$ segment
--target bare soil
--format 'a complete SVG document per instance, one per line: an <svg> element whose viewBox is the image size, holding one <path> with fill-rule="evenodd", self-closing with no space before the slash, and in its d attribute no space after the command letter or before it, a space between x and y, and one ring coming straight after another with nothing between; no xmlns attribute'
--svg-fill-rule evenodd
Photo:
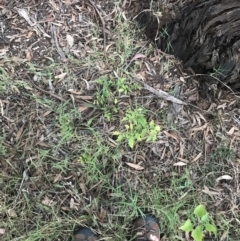
<svg viewBox="0 0 240 241"><path fill-rule="evenodd" d="M117 58L112 48L116 41L116 23L119 11L123 13L126 20L132 19L147 6L140 1L124 1L120 5L111 1L92 0L76 1L67 0L61 1L14 0L0 2L0 72L3 79L5 71L7 78L0 93L0 135L4 152L0 152L0 218L0 234L2 240L69 240L73 230L78 225L91 226L101 235L111 240L122 240L118 230L124 233L129 231L126 221L129 212L129 220L138 215L129 207L124 211L118 209L119 197L113 191L109 191L99 180L89 181L90 173L84 173L84 169L79 157L84 149L92 147L92 153L99 153L94 147L95 139L87 143L89 134L86 125L91 119L91 128L100 132L108 149L100 157L101 174L106 176L111 184L121 188L125 200L129 199L132 189L140 195L137 205L156 213L162 224L163 240L189 240L186 234L181 236L181 231L176 231L179 235L172 237L168 230L168 220L164 218L162 209L157 213L150 195L144 191L152 187L172 193L171 181L176 177L180 179L187 174L191 182L191 188L186 188L187 183L179 182L175 200L190 198L193 192L198 194L199 202L204 202L207 209L212 215L217 225L222 225L224 219L229 232L225 230L226 226L220 226L220 235L222 239L229 234L233 236L238 234L240 195L239 183L240 179L240 105L239 96L227 89L219 89L214 85L208 86L203 96L199 94L200 79L189 70L183 69L181 62L161 51L140 31L135 43L138 49L123 65L128 73L133 71L134 76L155 89L164 91L188 104L183 106L161 98L144 88L126 96L120 96L118 104L119 111L113 120L107 120L100 109L94 107L94 101L97 91L95 80L104 75L115 76L118 67L105 60ZM119 147L111 134L112 130L123 128L119 119L127 107L135 107L136 103L149 110L148 119L162 126L156 141L149 143L139 143L132 149L126 144ZM69 120L78 136L85 136L80 141L74 138L62 143L61 133L59 105L64 107L64 113L75 108L80 112ZM151 50L147 56L136 60L137 64L135 68L130 60L146 46ZM186 206L176 210L182 222L187 215ZM101 61L94 63L89 56L94 52L101 52ZM164 1L165 11L172 12L174 1ZM143 171L130 167L127 162L143 167ZM169 203L160 204L167 210L168 205L173 206L175 202ZM110 226L119 222L119 229ZM34 239L36 229L41 235ZM178 230L178 224L174 224L174 229Z"/></svg>

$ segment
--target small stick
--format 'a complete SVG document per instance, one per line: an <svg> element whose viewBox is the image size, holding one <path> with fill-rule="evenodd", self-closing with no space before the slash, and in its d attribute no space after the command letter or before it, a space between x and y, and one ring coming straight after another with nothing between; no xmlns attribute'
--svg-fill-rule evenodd
<svg viewBox="0 0 240 241"><path fill-rule="evenodd" d="M173 103L184 105L186 105L188 104L184 102L171 95L166 92L161 90L157 90L147 84L143 82L139 79L135 78L136 81L142 85L143 85L145 89L146 89L152 93L164 99L172 102Z"/></svg>
<svg viewBox="0 0 240 241"><path fill-rule="evenodd" d="M143 85L145 89L146 89L157 96L173 103L179 104L182 105L187 105L192 107L205 113L210 114L214 116L218 115L217 114L212 112L213 111L207 111L200 108L199 107L188 102L183 102L185 101L180 100L164 91L160 90L157 90L147 84L143 82L139 79L135 77L134 76L134 80Z"/></svg>
<svg viewBox="0 0 240 241"><path fill-rule="evenodd" d="M51 28L52 33L54 41L55 41L55 44L57 51L59 54L62 60L66 60L66 57L64 53L60 47L58 43L56 32L56 29L54 25L52 25Z"/></svg>
<svg viewBox="0 0 240 241"><path fill-rule="evenodd" d="M41 88L36 85L31 81L30 81L33 86L33 87L42 92L49 95L54 97L59 100L63 102L68 101L63 98L57 95L47 91Z"/></svg>

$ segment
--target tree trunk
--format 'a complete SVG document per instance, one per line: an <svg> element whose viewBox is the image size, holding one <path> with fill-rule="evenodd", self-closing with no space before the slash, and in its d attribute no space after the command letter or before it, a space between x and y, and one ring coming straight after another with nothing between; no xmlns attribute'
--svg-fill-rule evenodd
<svg viewBox="0 0 240 241"><path fill-rule="evenodd" d="M160 30L158 45L162 50L173 54L184 62L186 67L190 67L198 74L208 74L208 79L219 79L226 84L238 89L240 86L240 17L240 0L195 0L194 3L188 4L181 10L181 16L176 20L168 24L164 30Z"/></svg>

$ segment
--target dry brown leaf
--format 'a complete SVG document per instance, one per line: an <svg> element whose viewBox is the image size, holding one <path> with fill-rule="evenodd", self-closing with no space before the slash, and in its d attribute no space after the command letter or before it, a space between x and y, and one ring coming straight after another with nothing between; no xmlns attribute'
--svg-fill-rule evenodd
<svg viewBox="0 0 240 241"><path fill-rule="evenodd" d="M72 5L74 3L70 0L65 0L67 1L61 1L67 5Z"/></svg>
<svg viewBox="0 0 240 241"><path fill-rule="evenodd" d="M43 147L50 148L50 146L44 142L39 142L38 145Z"/></svg>
<svg viewBox="0 0 240 241"><path fill-rule="evenodd" d="M70 200L70 209L73 209L78 210L78 204L74 202L76 201L72 198Z"/></svg>
<svg viewBox="0 0 240 241"><path fill-rule="evenodd" d="M40 142L43 142L45 138L43 134L42 134L39 139ZM38 136L37 134L36 136ZM37 132L38 134L38 131Z"/></svg>
<svg viewBox="0 0 240 241"><path fill-rule="evenodd" d="M103 221L106 217L107 211L104 209L102 207L99 215L99 218Z"/></svg>
<svg viewBox="0 0 240 241"><path fill-rule="evenodd" d="M231 136L234 132L235 130L235 128L238 129L235 127L233 127L226 133Z"/></svg>
<svg viewBox="0 0 240 241"><path fill-rule="evenodd" d="M110 146L115 147L118 145L117 142L110 138L108 138L109 142L108 143Z"/></svg>
<svg viewBox="0 0 240 241"><path fill-rule="evenodd" d="M50 206L50 207L55 205L57 203L52 200L50 200L47 196L43 199L45 200L41 200L43 201L41 202L43 205Z"/></svg>
<svg viewBox="0 0 240 241"><path fill-rule="evenodd" d="M72 94L79 95L82 93L80 92L79 92L73 89L68 89L67 91Z"/></svg>
<svg viewBox="0 0 240 241"><path fill-rule="evenodd" d="M70 35L68 33L66 37L68 45L71 47L72 47L74 43L74 41L73 37Z"/></svg>
<svg viewBox="0 0 240 241"><path fill-rule="evenodd" d="M226 238L228 234L228 231L224 231L219 241L224 241Z"/></svg>
<svg viewBox="0 0 240 241"><path fill-rule="evenodd" d="M106 52L108 52L109 48L116 43L114 43L114 42L106 46Z"/></svg>
<svg viewBox="0 0 240 241"><path fill-rule="evenodd" d="M185 83L186 82L184 78L182 76L178 79L182 82Z"/></svg>
<svg viewBox="0 0 240 241"><path fill-rule="evenodd" d="M201 117L198 115L195 116L199 127L200 126L202 125Z"/></svg>
<svg viewBox="0 0 240 241"><path fill-rule="evenodd" d="M186 163L189 163L189 160L182 158L178 157L179 160Z"/></svg>
<svg viewBox="0 0 240 241"><path fill-rule="evenodd" d="M64 77L68 74L66 73L62 73L60 74L55 76L55 79L58 79L58 82L64 79Z"/></svg>
<svg viewBox="0 0 240 241"><path fill-rule="evenodd" d="M32 36L34 32L32 31L28 32L28 33L26 37L28 39L30 39Z"/></svg>
<svg viewBox="0 0 240 241"><path fill-rule="evenodd" d="M177 141L179 141L177 137L177 136L174 135L169 133L166 131L162 132L167 136L172 138L176 140Z"/></svg>
<svg viewBox="0 0 240 241"><path fill-rule="evenodd" d="M79 185L83 193L86 194L86 187L84 183L80 183Z"/></svg>
<svg viewBox="0 0 240 241"><path fill-rule="evenodd" d="M185 147L184 148L184 144L181 142L179 143L180 147L179 151L181 158L183 156Z"/></svg>
<svg viewBox="0 0 240 241"><path fill-rule="evenodd" d="M135 55L134 56L130 61L130 63L135 60L136 60L140 58L146 58L147 56L140 53L138 53Z"/></svg>
<svg viewBox="0 0 240 241"><path fill-rule="evenodd" d="M3 49L4 48L0 49L0 57L6 55L6 54L9 50L7 48Z"/></svg>
<svg viewBox="0 0 240 241"><path fill-rule="evenodd" d="M15 218L13 217L17 217L17 215L15 211L16 210L10 209L7 211L9 216Z"/></svg>
<svg viewBox="0 0 240 241"><path fill-rule="evenodd" d="M50 38L51 38L51 36L45 32L45 31L39 23L38 25L38 23L34 18L30 16L27 10L25 9L16 8L17 11L20 16L24 18L31 27L39 33L39 31L42 32L45 37Z"/></svg>
<svg viewBox="0 0 240 241"><path fill-rule="evenodd" d="M1 99L0 100L0 105L1 115L4 116L4 112L3 103Z"/></svg>
<svg viewBox="0 0 240 241"><path fill-rule="evenodd" d="M191 102L199 100L198 99L198 94L192 94L194 95L190 95L187 100L189 101L187 102Z"/></svg>
<svg viewBox="0 0 240 241"><path fill-rule="evenodd" d="M18 88L14 85L11 86L13 92L20 94L20 92Z"/></svg>
<svg viewBox="0 0 240 241"><path fill-rule="evenodd" d="M198 113L199 117L205 122L207 122L206 118L199 112Z"/></svg>
<svg viewBox="0 0 240 241"><path fill-rule="evenodd" d="M86 111L84 110L89 109L85 106L80 106L79 108L78 106L78 111L81 112Z"/></svg>
<svg viewBox="0 0 240 241"><path fill-rule="evenodd" d="M73 209L75 207L75 203L73 198L71 198L70 201L70 209Z"/></svg>
<svg viewBox="0 0 240 241"><path fill-rule="evenodd" d="M217 106L217 109L223 109L223 110L227 107L227 103L223 103L222 105Z"/></svg>
<svg viewBox="0 0 240 241"><path fill-rule="evenodd" d="M51 113L53 112L51 111L48 111L44 112L41 116L41 118L45 118L47 116Z"/></svg>
<svg viewBox="0 0 240 241"><path fill-rule="evenodd" d="M190 238L190 232L185 232L185 237L187 241L188 241L192 240Z"/></svg>
<svg viewBox="0 0 240 241"><path fill-rule="evenodd" d="M202 192L208 194L210 196L215 195L219 195L219 192L214 191L210 191L208 187L206 186L204 186L204 190L203 188Z"/></svg>
<svg viewBox="0 0 240 241"><path fill-rule="evenodd" d="M206 129L207 125L209 124L205 123L203 126L192 128L191 131L198 131Z"/></svg>
<svg viewBox="0 0 240 241"><path fill-rule="evenodd" d="M196 162L202 155L201 151L192 161L192 162Z"/></svg>
<svg viewBox="0 0 240 241"><path fill-rule="evenodd" d="M55 183L62 179L62 176L60 172L54 179L53 183Z"/></svg>
<svg viewBox="0 0 240 241"><path fill-rule="evenodd" d="M238 158L237 157L236 161L240 166L240 159Z"/></svg>
<svg viewBox="0 0 240 241"><path fill-rule="evenodd" d="M59 7L55 2L54 0L49 0L50 3L56 11L59 11Z"/></svg>
<svg viewBox="0 0 240 241"><path fill-rule="evenodd" d="M184 166L188 165L184 162L180 161L181 162L174 163L173 166Z"/></svg>
<svg viewBox="0 0 240 241"><path fill-rule="evenodd" d="M29 62L32 58L32 54L30 50L28 49L26 49L25 52L26 56L26 60L27 58Z"/></svg>
<svg viewBox="0 0 240 241"><path fill-rule="evenodd" d="M37 156L39 155L34 155L36 156L32 156L26 159L26 163L27 163L39 157Z"/></svg>
<svg viewBox="0 0 240 241"><path fill-rule="evenodd" d="M127 162L126 164L131 167L137 170L144 170L144 167L141 166L137 164Z"/></svg>
<svg viewBox="0 0 240 241"><path fill-rule="evenodd" d="M228 175L224 175L219 177L216 179L216 182L219 182L221 180L230 180L234 179L230 176Z"/></svg>
<svg viewBox="0 0 240 241"><path fill-rule="evenodd" d="M92 100L93 98L93 96L77 96L74 98L85 100Z"/></svg>
<svg viewBox="0 0 240 241"><path fill-rule="evenodd" d="M15 141L16 140L17 142L20 138L23 132L24 125L24 123L18 131L16 135Z"/></svg>
<svg viewBox="0 0 240 241"><path fill-rule="evenodd" d="M166 148L165 146L162 152L162 154L160 160L163 160L165 158Z"/></svg>

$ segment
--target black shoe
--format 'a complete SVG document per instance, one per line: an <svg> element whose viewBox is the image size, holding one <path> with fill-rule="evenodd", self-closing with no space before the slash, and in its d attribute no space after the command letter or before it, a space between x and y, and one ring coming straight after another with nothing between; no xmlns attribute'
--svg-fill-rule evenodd
<svg viewBox="0 0 240 241"><path fill-rule="evenodd" d="M99 240L98 238L91 229L85 227L81 227L75 231L74 234L74 241L95 241Z"/></svg>

